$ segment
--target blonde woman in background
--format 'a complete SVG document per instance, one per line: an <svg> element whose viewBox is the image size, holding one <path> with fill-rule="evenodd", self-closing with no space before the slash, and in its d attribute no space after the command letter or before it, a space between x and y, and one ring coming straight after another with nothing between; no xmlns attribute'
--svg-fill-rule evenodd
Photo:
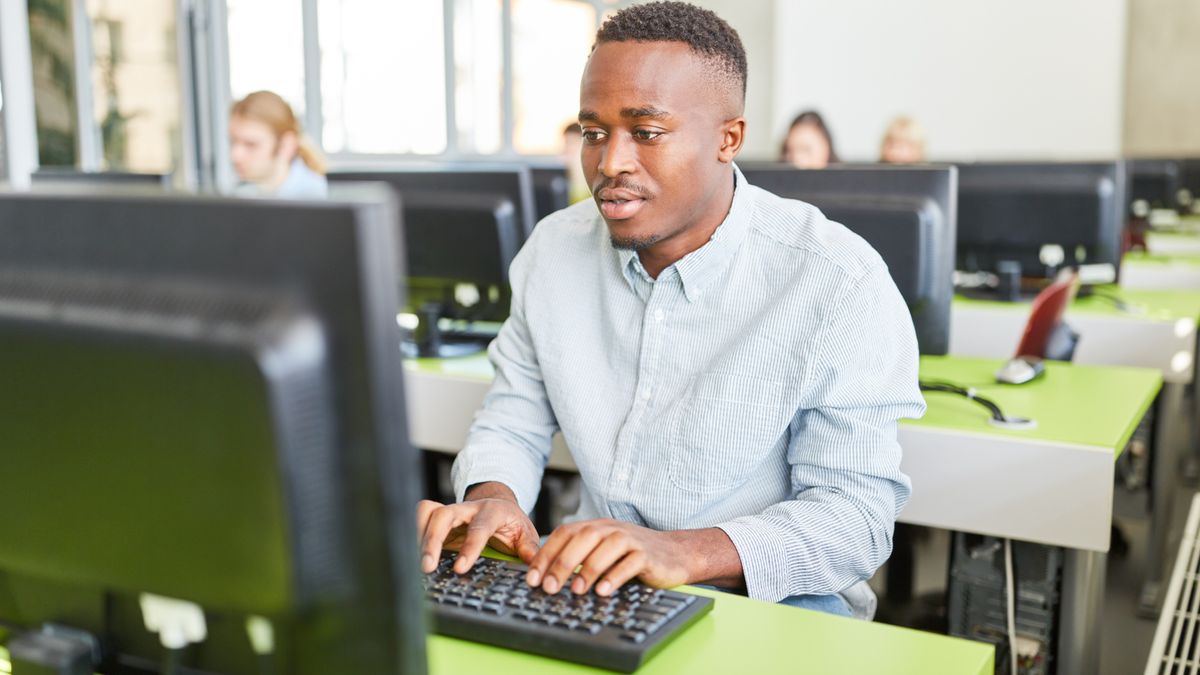
<svg viewBox="0 0 1200 675"><path fill-rule="evenodd" d="M234 194L245 196L264 196L284 198L323 198L327 196L326 163L320 152L304 134L290 106L276 93L258 90L232 105L229 127L232 163L241 182L235 189Z"/></svg>
<svg viewBox="0 0 1200 675"><path fill-rule="evenodd" d="M911 118L905 116L901 116L894 119L889 125L886 131L881 145L880 156L880 162L890 164L915 164L925 162L925 135L919 124Z"/></svg>

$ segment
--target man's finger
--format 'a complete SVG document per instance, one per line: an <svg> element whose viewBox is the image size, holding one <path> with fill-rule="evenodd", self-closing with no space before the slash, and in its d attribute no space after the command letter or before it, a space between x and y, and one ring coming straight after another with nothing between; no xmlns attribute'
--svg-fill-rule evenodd
<svg viewBox="0 0 1200 675"><path fill-rule="evenodd" d="M567 585L568 581L575 570L588 556L601 541L607 529L597 525L586 525L579 528L565 545L549 563L543 575L542 588L548 593L552 594Z"/></svg>
<svg viewBox="0 0 1200 675"><path fill-rule="evenodd" d="M582 563L580 571L576 574L571 587L572 592L579 594L586 593L598 579L630 551L630 542L622 532L617 531L610 534L600 541Z"/></svg>
<svg viewBox="0 0 1200 675"><path fill-rule="evenodd" d="M423 538L430 516L439 508L444 507L441 503L429 500L420 500L417 505L416 514L418 539Z"/></svg>
<svg viewBox="0 0 1200 675"><path fill-rule="evenodd" d="M529 564L530 569L527 575L527 582L530 586L537 587L541 586L548 567L577 530L577 526L573 524L558 527L548 538Z"/></svg>
<svg viewBox="0 0 1200 675"><path fill-rule="evenodd" d="M531 562L539 551L540 543L539 538L536 531L531 526L522 529L521 533L515 543L515 550L518 557L527 564Z"/></svg>
<svg viewBox="0 0 1200 675"><path fill-rule="evenodd" d="M455 573L464 574L470 570L498 528L499 520L491 513L484 511L476 516L468 526L465 539L459 550L454 566Z"/></svg>
<svg viewBox="0 0 1200 675"><path fill-rule="evenodd" d="M641 550L631 552L623 558L604 575L596 586L596 593L602 596L610 596L626 582L635 577L644 570L646 562L646 555Z"/></svg>
<svg viewBox="0 0 1200 675"><path fill-rule="evenodd" d="M446 506L433 512L429 518L425 533L421 543L422 551L422 568L427 574L435 569L442 550L443 543L452 529L470 521L475 511L467 504L457 504L450 506Z"/></svg>

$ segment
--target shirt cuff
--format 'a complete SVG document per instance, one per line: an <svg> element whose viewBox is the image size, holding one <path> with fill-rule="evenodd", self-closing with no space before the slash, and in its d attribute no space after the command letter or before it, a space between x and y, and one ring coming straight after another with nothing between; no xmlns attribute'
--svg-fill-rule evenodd
<svg viewBox="0 0 1200 675"><path fill-rule="evenodd" d="M777 528L759 518L747 517L717 525L732 541L741 561L748 597L770 602L777 602L794 594L790 590L795 584L789 573L790 563L796 553L788 547L789 538L781 535Z"/></svg>
<svg viewBox="0 0 1200 675"><path fill-rule="evenodd" d="M462 503L467 488L478 483L497 482L504 484L514 493L520 506L525 513L532 513L539 491L544 467L536 465L520 453L501 446L477 446L466 449L458 455L453 465L452 478L456 500Z"/></svg>

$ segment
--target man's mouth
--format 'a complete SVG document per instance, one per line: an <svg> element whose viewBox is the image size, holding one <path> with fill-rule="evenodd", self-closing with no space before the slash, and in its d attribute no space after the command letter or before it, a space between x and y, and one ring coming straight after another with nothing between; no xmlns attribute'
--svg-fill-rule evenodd
<svg viewBox="0 0 1200 675"><path fill-rule="evenodd" d="M598 194L600 209L605 218L609 220L621 220L630 218L637 214L646 203L646 199L640 195L625 189L609 188L603 188Z"/></svg>

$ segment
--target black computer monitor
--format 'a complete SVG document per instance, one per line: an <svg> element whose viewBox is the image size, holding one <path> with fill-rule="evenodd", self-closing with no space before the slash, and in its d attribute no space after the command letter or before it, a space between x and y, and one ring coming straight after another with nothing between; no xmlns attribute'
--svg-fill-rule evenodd
<svg viewBox="0 0 1200 675"><path fill-rule="evenodd" d="M332 184L353 181L369 181L386 182L402 194L415 190L500 194L509 198L515 209L515 216L521 227L522 241L529 236L536 224L533 179L530 168L522 164L473 164L456 163L431 165L393 166L377 169L347 169L330 172L327 177Z"/></svg>
<svg viewBox="0 0 1200 675"><path fill-rule="evenodd" d="M1183 208L1189 209L1193 212L1200 213L1200 158L1186 158L1179 161L1180 171L1180 192L1177 200Z"/></svg>
<svg viewBox="0 0 1200 675"><path fill-rule="evenodd" d="M1127 199L1129 206L1127 216L1146 217L1151 209L1168 209L1175 210L1179 208L1180 172L1180 161L1172 159L1132 159L1126 161L1126 171L1129 187Z"/></svg>
<svg viewBox="0 0 1200 675"><path fill-rule="evenodd" d="M555 212L566 208L570 205L569 184L565 165L559 164L531 164L530 167L534 194L535 212L535 221L538 222Z"/></svg>
<svg viewBox="0 0 1200 675"><path fill-rule="evenodd" d="M168 173L148 173L117 171L85 171L72 167L42 167L31 174L31 184L34 189L54 189L62 187L98 187L147 188L168 189L171 185L172 176Z"/></svg>
<svg viewBox="0 0 1200 675"><path fill-rule="evenodd" d="M1121 255L1121 240L1127 204L1124 162L1075 163L984 163L959 165L958 269L969 272L995 272L1002 268L1017 269L1022 277L1052 279L1062 266L1099 265L1111 268L1109 278L1115 278Z"/></svg>
<svg viewBox="0 0 1200 675"><path fill-rule="evenodd" d="M477 328L440 330L440 320L500 322L508 317L511 299L509 269L523 239L513 204L506 195L464 192L408 190L402 195L408 269L409 301L406 308L417 315L419 320L413 341L405 344L411 356L462 356L484 349L496 332L494 328L482 332ZM463 285L472 287L468 300L463 298Z"/></svg>
<svg viewBox="0 0 1200 675"><path fill-rule="evenodd" d="M0 626L35 629L46 621L86 631L106 644L106 658L95 672L156 672L164 650L143 625L138 596L145 592L197 603L206 613L209 638L182 653L186 673L423 673L425 640L413 513L420 459L407 440L397 307L396 211L386 190L364 188L360 196L319 203L186 197L23 194L0 195L0 471L5 479L0 535ZM245 623L251 614L265 618L274 626L274 650L269 658L252 650Z"/></svg>
<svg viewBox="0 0 1200 675"><path fill-rule="evenodd" d="M946 354L948 349L950 304L953 296L953 274L956 208L956 173L953 167L922 167L840 166L818 171L766 166L742 170L749 182L781 196L798 199L814 204L829 218L840 223L861 236L879 252L912 313L921 354Z"/></svg>

